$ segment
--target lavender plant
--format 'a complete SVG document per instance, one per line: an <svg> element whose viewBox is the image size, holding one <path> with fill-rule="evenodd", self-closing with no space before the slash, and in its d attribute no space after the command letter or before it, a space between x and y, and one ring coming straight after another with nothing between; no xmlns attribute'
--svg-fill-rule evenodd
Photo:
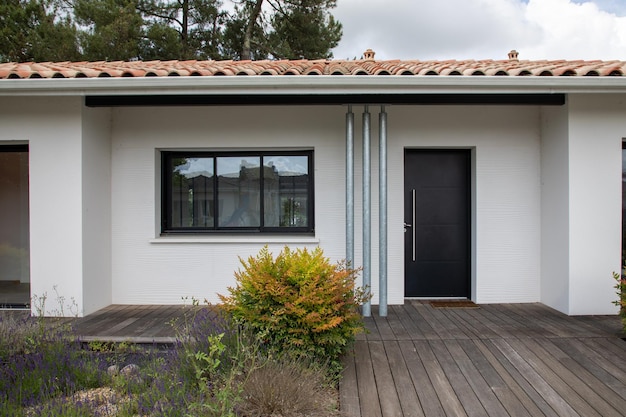
<svg viewBox="0 0 626 417"><path fill-rule="evenodd" d="M266 395L276 389L285 392L293 392L294 387L304 387L291 399L308 399L299 409L310 409L310 398L318 398L319 391L310 387L317 384L293 384L292 377L312 381L323 380L323 375L316 379L306 365L291 362L288 375L281 371L282 366L255 334L238 325L213 306L200 306L195 302L180 322L174 324L178 330L178 342L168 350L143 349L127 344L93 343L86 346L74 341L70 327L53 320L16 316L0 315L0 416L31 416L36 415L81 417L85 416L106 417L134 417L139 415L154 417L215 417L251 415L262 415L263 411L275 406L276 397ZM136 373L127 375L121 372L109 375L107 368L112 364L121 366L132 362L139 365ZM298 405L287 404L283 411L298 409ZM326 409L314 415L333 415ZM18 341L9 335L19 335Z"/></svg>
<svg viewBox="0 0 626 417"><path fill-rule="evenodd" d="M26 317L18 320L7 318L7 314L3 314L0 327L3 336L0 342L0 360L3 364L0 368L0 415L11 415L8 411L43 403L52 398L68 394L80 389L94 387L103 383L102 372L97 363L87 359L76 344L68 335L68 329L55 323L47 324L41 319ZM14 337L9 341L5 336L12 333Z"/></svg>

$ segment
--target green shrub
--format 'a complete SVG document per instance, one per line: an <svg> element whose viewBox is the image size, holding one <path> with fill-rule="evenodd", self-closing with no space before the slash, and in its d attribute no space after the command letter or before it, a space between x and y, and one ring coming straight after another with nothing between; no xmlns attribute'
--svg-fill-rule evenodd
<svg viewBox="0 0 626 417"><path fill-rule="evenodd" d="M300 249L293 251L287 247L274 259L266 246L257 255L246 260L240 259L242 267L235 275L237 286L229 288L230 296L219 295L225 310L231 313L234 319L256 332L269 347L281 353L294 354L298 357L327 363L331 371L338 373L341 369L340 357L354 341L355 336L365 328L358 307L369 298L364 290L355 287L355 279L359 271L342 263L332 264L319 247L314 250Z"/></svg>
<svg viewBox="0 0 626 417"><path fill-rule="evenodd" d="M613 303L619 307L620 307L620 313L623 329L623 333L626 334L626 278L619 274L613 271L613 277L617 282L614 288L617 290L616 293L620 298Z"/></svg>

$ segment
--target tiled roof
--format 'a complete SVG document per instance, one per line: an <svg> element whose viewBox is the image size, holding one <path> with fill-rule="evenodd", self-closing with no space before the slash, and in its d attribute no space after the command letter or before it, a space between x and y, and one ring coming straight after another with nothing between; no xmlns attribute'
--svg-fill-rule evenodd
<svg viewBox="0 0 626 417"><path fill-rule="evenodd" d="M456 76L624 76L626 72L626 61L578 61L550 60L532 61L512 59L504 60L454 60L438 61L361 59L363 60L339 60L215 61L186 61L76 62L4 63L0 64L0 79L67 78L137 77L200 76L260 76L315 75L359 75Z"/></svg>

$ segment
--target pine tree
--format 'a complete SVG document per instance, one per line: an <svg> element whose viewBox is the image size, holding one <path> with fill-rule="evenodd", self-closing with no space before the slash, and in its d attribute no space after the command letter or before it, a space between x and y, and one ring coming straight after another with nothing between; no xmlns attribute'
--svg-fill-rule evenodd
<svg viewBox="0 0 626 417"><path fill-rule="evenodd" d="M43 0L4 0L0 5L0 61L4 62L11 61L49 61L72 60L78 59L80 56L76 39L76 30L71 21L68 17L55 17L57 10L54 3Z"/></svg>

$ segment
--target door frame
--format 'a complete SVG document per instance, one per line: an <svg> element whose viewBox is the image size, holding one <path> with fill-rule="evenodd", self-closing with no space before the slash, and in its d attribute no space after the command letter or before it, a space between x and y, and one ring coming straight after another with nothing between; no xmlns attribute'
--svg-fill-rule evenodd
<svg viewBox="0 0 626 417"><path fill-rule="evenodd" d="M20 278L19 288L11 289L8 295L5 293L3 294L9 298L4 300L5 296L0 296L0 310L9 309L29 309L31 305L31 284L32 282L30 274L30 205L30 147L28 143L8 143L0 142L0 152L5 153L26 153L27 163L25 178L20 174L21 180L24 179L26 186L26 195L21 195L20 198L27 198L25 203L27 211L26 216L26 235L25 239L27 262L27 276L28 282L23 282ZM19 233L23 233L22 228ZM25 248L19 247L20 250Z"/></svg>
<svg viewBox="0 0 626 417"><path fill-rule="evenodd" d="M402 217L403 221L405 217L404 208L404 199L406 198L405 187L406 154L411 151L446 150L459 150L468 151L469 155L469 162L468 185L469 189L468 222L469 231L468 242L469 247L468 252L468 300L477 301L477 280L476 276L477 250L477 230L476 207L477 207L476 188L476 146L406 146L402 148L402 192L403 196L402 213ZM403 256L403 273L402 278L403 294L405 294L406 264ZM404 295L404 300L418 299L416 300L435 299L438 297L408 297ZM405 247L404 234L403 233L402 249L404 253Z"/></svg>

